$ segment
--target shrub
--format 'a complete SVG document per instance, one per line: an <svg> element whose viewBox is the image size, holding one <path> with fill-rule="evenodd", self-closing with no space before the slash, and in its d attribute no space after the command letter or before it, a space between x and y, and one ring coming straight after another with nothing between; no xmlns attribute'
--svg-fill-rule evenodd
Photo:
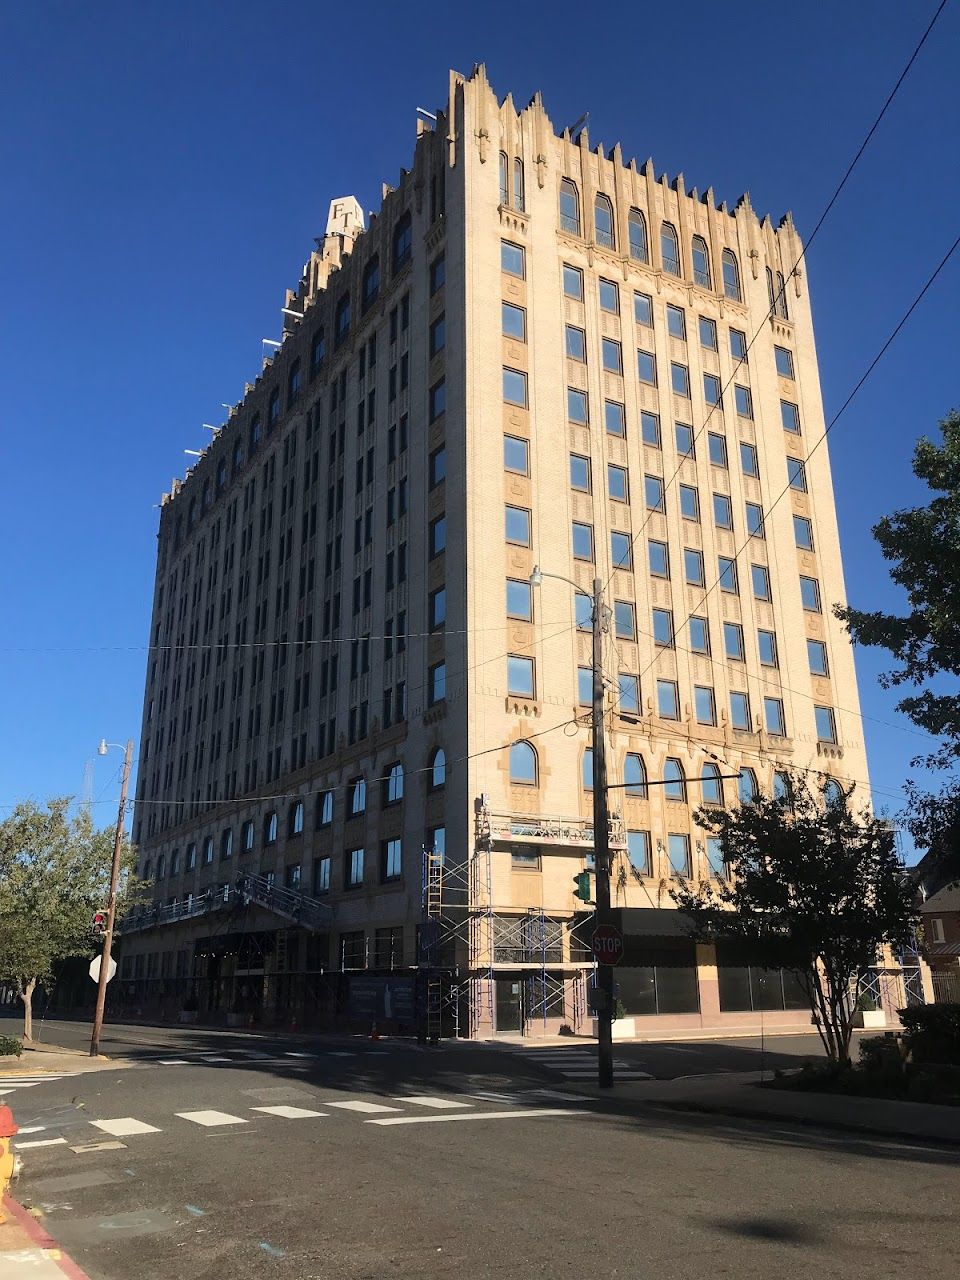
<svg viewBox="0 0 960 1280"><path fill-rule="evenodd" d="M904 1039L915 1063L936 1063L960 1066L960 1003L943 1003L930 1005L919 1005L898 1011L904 1029Z"/></svg>
<svg viewBox="0 0 960 1280"><path fill-rule="evenodd" d="M14 1056L19 1058L22 1053L22 1042L17 1038L12 1036L0 1035L0 1056Z"/></svg>

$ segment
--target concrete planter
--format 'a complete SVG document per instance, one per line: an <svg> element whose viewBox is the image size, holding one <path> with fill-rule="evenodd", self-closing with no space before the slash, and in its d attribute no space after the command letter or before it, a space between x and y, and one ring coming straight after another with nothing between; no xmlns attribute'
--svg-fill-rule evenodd
<svg viewBox="0 0 960 1280"><path fill-rule="evenodd" d="M857 1010L855 1017L855 1025L867 1029L881 1029L886 1027L886 1013L882 1010Z"/></svg>
<svg viewBox="0 0 960 1280"><path fill-rule="evenodd" d="M631 1039L636 1036L636 1030L635 1019L630 1017L615 1019L612 1025L612 1040L622 1040ZM598 1035L598 1021L594 1018L592 1022L592 1034L595 1039Z"/></svg>

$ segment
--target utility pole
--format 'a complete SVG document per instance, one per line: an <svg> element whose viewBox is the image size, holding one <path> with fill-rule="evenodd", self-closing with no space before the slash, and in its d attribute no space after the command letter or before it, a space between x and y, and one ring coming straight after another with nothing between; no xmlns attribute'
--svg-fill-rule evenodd
<svg viewBox="0 0 960 1280"><path fill-rule="evenodd" d="M603 665L603 637L607 624L602 580L595 577L593 585L592 630L592 749L593 775L593 814L596 884L595 899L595 924L606 924L611 905L607 779L605 748ZM596 1006L598 1030L598 1086L605 1089L613 1086L613 1057L612 1034L614 995L614 978L612 965L600 963L597 967Z"/></svg>
<svg viewBox="0 0 960 1280"><path fill-rule="evenodd" d="M115 920L118 883L124 834L126 802L133 751L133 742L129 739L126 744L119 805L112 861L106 925L100 967L97 997L89 1056L96 1057L99 1052L99 1044L103 1021Z"/></svg>

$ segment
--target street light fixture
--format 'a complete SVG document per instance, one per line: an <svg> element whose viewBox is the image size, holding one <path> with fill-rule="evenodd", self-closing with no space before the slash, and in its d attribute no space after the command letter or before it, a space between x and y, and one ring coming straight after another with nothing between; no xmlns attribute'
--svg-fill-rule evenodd
<svg viewBox="0 0 960 1280"><path fill-rule="evenodd" d="M126 805L133 750L133 741L128 739L125 749L121 789L112 860L106 924L102 949L96 1004L89 1056L96 1057L99 1052L99 1044L104 1015L106 991L109 974L115 919L118 883L123 842ZM105 756L111 746L119 748L120 744L108 744L105 738L100 741L97 751L100 756Z"/></svg>
<svg viewBox="0 0 960 1280"><path fill-rule="evenodd" d="M602 641L609 624L609 614L605 606L602 580L596 577L593 582L591 618L592 624L592 716L593 809L595 869L596 875L595 922L597 926L607 923L611 906L608 804L603 697ZM598 1030L598 1086L610 1089L614 1084L612 1036L614 1004L614 979L612 965L599 963L595 996ZM584 594L579 585L563 575L545 572L536 564L529 578L531 587L541 587L544 578L558 579L573 587L576 592Z"/></svg>

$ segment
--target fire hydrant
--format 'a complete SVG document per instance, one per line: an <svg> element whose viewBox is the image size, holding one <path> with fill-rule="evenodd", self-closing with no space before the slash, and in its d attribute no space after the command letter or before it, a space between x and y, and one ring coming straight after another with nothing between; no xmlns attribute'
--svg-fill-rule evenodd
<svg viewBox="0 0 960 1280"><path fill-rule="evenodd" d="M9 1107L5 1105L0 1105L0 1224L6 1220L2 1208L2 1198L7 1192L11 1180L19 1174L20 1157L12 1151L10 1141L19 1131Z"/></svg>

